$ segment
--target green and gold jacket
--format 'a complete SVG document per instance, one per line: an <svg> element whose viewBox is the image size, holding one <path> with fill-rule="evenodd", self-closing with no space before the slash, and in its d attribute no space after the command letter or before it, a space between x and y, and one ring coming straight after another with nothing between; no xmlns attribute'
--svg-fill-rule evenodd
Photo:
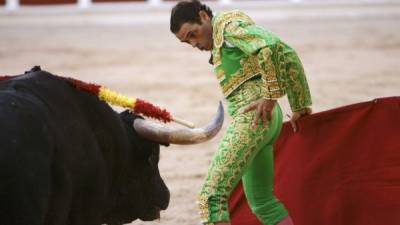
<svg viewBox="0 0 400 225"><path fill-rule="evenodd" d="M252 78L260 76L265 85L265 98L272 99L277 99L287 94L292 111L298 111L312 104L310 92L301 61L294 50L283 42L273 33L255 24L252 19L241 11L236 10L219 13L212 19L213 33L213 42L212 59L217 77L220 83L224 96L227 97L239 87L243 83Z"/></svg>

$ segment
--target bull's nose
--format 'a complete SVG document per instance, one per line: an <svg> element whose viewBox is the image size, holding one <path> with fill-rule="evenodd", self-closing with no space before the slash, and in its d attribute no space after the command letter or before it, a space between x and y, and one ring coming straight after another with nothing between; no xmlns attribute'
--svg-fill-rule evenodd
<svg viewBox="0 0 400 225"><path fill-rule="evenodd" d="M169 205L170 197L170 193L168 189L166 188L165 188L163 196L165 196L159 200L162 200L159 202L159 206L161 210L163 210L167 209L168 205Z"/></svg>
<svg viewBox="0 0 400 225"><path fill-rule="evenodd" d="M142 216L139 216L139 219L143 221L151 221L160 219L160 213L161 209L158 207L156 206L154 207L149 210L148 210L146 214Z"/></svg>
<svg viewBox="0 0 400 225"><path fill-rule="evenodd" d="M156 216L157 219L160 219L161 215L160 214L161 209L160 208L156 208L157 211Z"/></svg>

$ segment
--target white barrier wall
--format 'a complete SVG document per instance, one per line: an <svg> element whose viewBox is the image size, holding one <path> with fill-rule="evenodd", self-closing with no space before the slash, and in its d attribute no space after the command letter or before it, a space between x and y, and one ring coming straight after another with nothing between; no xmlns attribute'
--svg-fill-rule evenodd
<svg viewBox="0 0 400 225"><path fill-rule="evenodd" d="M19 7L19 0L6 0L6 3L5 7L6 9L11 11L14 10L18 9Z"/></svg>
<svg viewBox="0 0 400 225"><path fill-rule="evenodd" d="M92 2L91 0L78 0L78 7L81 8L89 8L91 6Z"/></svg>

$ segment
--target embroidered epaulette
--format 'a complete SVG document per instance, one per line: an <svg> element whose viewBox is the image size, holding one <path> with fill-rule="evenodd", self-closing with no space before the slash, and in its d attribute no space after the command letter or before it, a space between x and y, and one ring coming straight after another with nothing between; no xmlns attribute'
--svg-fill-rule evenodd
<svg viewBox="0 0 400 225"><path fill-rule="evenodd" d="M216 15L216 17L213 22L213 37L214 47L216 48L220 48L224 42L224 38L223 35L226 25L233 21L241 21L245 22L249 24L254 24L254 22L251 18L241 11L237 10L232 10L234 11L229 11L220 13Z"/></svg>

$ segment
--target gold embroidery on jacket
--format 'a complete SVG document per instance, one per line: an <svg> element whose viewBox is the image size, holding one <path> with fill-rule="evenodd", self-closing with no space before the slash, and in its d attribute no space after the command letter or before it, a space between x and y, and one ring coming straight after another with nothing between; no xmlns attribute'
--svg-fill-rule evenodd
<svg viewBox="0 0 400 225"><path fill-rule="evenodd" d="M250 24L254 24L254 21L248 16L242 12L238 10L235 10L223 13L222 13L216 17L214 22L213 29L213 36L214 48L221 48L224 41L224 39L223 35L225 27L228 23L232 22L233 19L241 21L244 21Z"/></svg>
<svg viewBox="0 0 400 225"><path fill-rule="evenodd" d="M254 24L254 21L248 16L242 12L238 10L232 10L234 11L225 12L217 15L214 21L213 22L213 48L212 52L213 58L213 63L215 67L221 64L221 54L220 49L222 46L224 42L224 35L223 37L225 26L234 20L244 21L250 24Z"/></svg>
<svg viewBox="0 0 400 225"><path fill-rule="evenodd" d="M232 74L230 79L226 82L221 85L224 96L226 97L228 96L241 85L245 82L252 78L261 74L260 67L258 63L258 61L257 56L253 55L252 55L244 57L240 61L241 67L236 73Z"/></svg>

